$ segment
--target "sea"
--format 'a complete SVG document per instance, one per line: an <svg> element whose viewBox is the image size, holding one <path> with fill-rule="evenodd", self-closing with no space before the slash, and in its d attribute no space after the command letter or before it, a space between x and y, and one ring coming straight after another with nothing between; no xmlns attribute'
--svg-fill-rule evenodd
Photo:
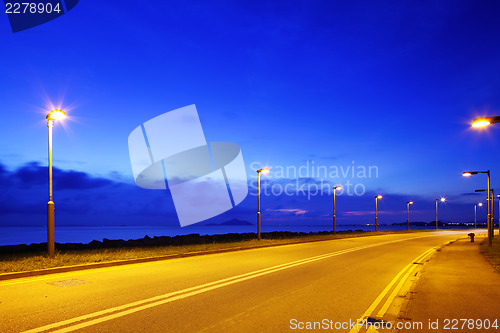
<svg viewBox="0 0 500 333"><path fill-rule="evenodd" d="M193 225L187 227L181 228L177 226L56 226L55 231L55 243L88 243L94 240L101 241L104 239L116 240L120 239L125 240L144 238L146 236L152 237L159 236L171 236L191 234L209 235L233 233L256 233L256 225ZM39 243L44 243L47 239L47 232L45 227L0 227L0 246ZM332 225L266 225L262 224L261 232L283 231L300 232L311 232L332 231ZM374 225L337 225L337 231L359 230L366 231L374 231ZM406 230L406 225L379 225L378 231L393 231ZM433 229L430 227L410 226L411 229L416 230ZM464 228L464 226L456 227L449 227L439 227L445 229Z"/></svg>

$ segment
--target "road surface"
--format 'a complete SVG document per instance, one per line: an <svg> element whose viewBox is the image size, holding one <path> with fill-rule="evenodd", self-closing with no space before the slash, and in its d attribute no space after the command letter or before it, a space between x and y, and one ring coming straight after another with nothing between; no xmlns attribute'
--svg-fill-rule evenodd
<svg viewBox="0 0 500 333"><path fill-rule="evenodd" d="M179 332L283 332L304 331L316 322L321 323L322 330L336 332L358 332L351 326L340 326L377 312L384 314L381 308L389 306L391 294L396 295L395 288L402 285L402 279L413 274L410 270L418 266L418 261L432 254L431 249L452 240L465 237L467 232L438 231L362 237L256 249L113 267L11 280L0 282L0 332Z"/></svg>

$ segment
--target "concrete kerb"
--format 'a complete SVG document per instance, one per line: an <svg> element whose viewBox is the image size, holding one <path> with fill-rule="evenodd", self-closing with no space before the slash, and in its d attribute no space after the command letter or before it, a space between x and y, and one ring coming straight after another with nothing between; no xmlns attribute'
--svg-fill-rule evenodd
<svg viewBox="0 0 500 333"><path fill-rule="evenodd" d="M21 278L31 277L45 275L75 271L101 268L124 265L150 262L166 260L189 257L214 254L238 251L256 249L270 247L317 242L328 241L339 239L345 239L346 237L342 238L338 238L300 241L277 244L272 244L232 248L213 250L190 252L178 254L142 258L111 261L99 263L94 263L57 267L37 270L17 272L5 273L0 274L0 281Z"/></svg>
<svg viewBox="0 0 500 333"><path fill-rule="evenodd" d="M283 243L279 244L272 244L231 248L214 250L200 251L177 254L142 258L111 261L99 263L94 263L57 267L44 269L0 274L0 281L13 279L30 277L84 270L101 268L124 265L150 262L166 260L189 257L222 253L238 251L255 249L279 246L283 246L316 242L328 241L341 239L358 237L379 236L379 234L371 235L357 235L352 237L348 237L325 239L307 240Z"/></svg>

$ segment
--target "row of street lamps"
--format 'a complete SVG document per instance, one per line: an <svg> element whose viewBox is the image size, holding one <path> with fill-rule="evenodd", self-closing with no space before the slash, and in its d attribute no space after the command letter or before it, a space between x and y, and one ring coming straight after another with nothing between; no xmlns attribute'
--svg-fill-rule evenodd
<svg viewBox="0 0 500 333"><path fill-rule="evenodd" d="M493 203L494 193L492 197L490 191L490 170L485 171L465 172L464 171L463 176L468 177L480 173L486 173L488 177L487 201L488 207L487 223L488 235L488 242L489 246L492 246L492 242L494 235L494 220L492 216L493 208ZM472 123L472 127L476 128L480 128L488 126L491 124L498 123L500 122L500 116L494 116L492 117L486 117L478 118L474 119ZM499 235L500 233L500 215L499 217ZM500 195L498 195L499 201L499 208L500 206Z"/></svg>
<svg viewBox="0 0 500 333"><path fill-rule="evenodd" d="M268 173L269 169L266 168L257 170L258 176L258 211L257 215L258 227L258 239L261 240L261 224L260 201L260 173ZM488 204L488 236L490 245L494 232L494 219L492 216L493 205ZM342 187L337 185L332 188L333 192L333 233L336 234L336 191L342 189ZM488 177L488 203L490 202L490 192L494 194L493 189L490 189L490 170L486 171L480 171L476 172L472 171L462 173L466 177L480 173L487 173ZM375 231L378 231L378 200L384 197L381 195L375 195ZM435 199L435 215L436 213L435 226L438 230L438 202L446 202L446 198L443 197ZM474 228L477 228L477 205L482 206L482 202L474 205ZM412 201L407 201L407 230L409 230L409 206L415 203ZM499 200L499 213L500 211L500 194L497 196ZM486 190L474 190L477 192L483 192ZM500 224L500 215L499 217L499 226Z"/></svg>
<svg viewBox="0 0 500 333"><path fill-rule="evenodd" d="M493 207L491 203L490 196L491 189L490 188L490 170L486 171L477 171L464 172L462 176L469 176L481 173L487 173L488 177L488 218L487 216L488 224L488 235L489 245L491 246L494 233L494 223L491 212ZM472 127L477 128L487 126L491 124L500 122L500 116L495 117L487 117L474 119L472 123ZM258 239L261 240L261 224L260 201L260 172L268 173L269 169L265 168L257 170L258 176L258 211L257 215L258 233ZM333 187L333 233L336 234L336 191L342 189L342 187L337 185ZM375 195L375 231L378 231L378 200L382 199L382 195ZM438 203L447 201L444 197L436 199L436 217L435 224L437 230L438 228ZM407 201L407 230L409 230L409 207L414 201ZM475 213L474 226L476 229L476 219L477 205L475 205ZM499 201L499 213L500 211L500 195L498 195ZM499 235L500 233L500 215L499 217ZM478 192L485 190L476 190Z"/></svg>
<svg viewBox="0 0 500 333"><path fill-rule="evenodd" d="M59 109L54 109L47 114L46 118L48 122L48 166L49 188L49 200L47 204L47 244L49 257L53 257L55 252L54 229L54 206L52 186L52 130L54 121L66 119L66 115L64 111ZM468 176L475 175L479 173L486 173L488 177L488 215L487 219L488 225L488 235L489 245L492 246L492 239L494 234L493 229L494 222L491 214L493 206L490 196L490 170L485 171L474 171L464 172L462 176ZM258 239L261 240L260 187L260 174L269 172L268 168L257 169L258 177L258 210L257 214L258 234ZM491 124L500 122L500 116L488 117L474 119L472 123L472 127L477 128L487 126ZM333 232L336 233L336 191L343 188L340 186L333 186ZM381 194L375 197L375 230L378 231L378 200L383 198ZM445 202L444 198L436 199L436 230L438 227L438 201ZM414 201L407 201L407 228L409 231L409 207ZM476 225L476 205L475 207L475 227ZM498 195L499 201L499 210L500 208L500 195ZM499 222L500 224L500 215Z"/></svg>
<svg viewBox="0 0 500 333"><path fill-rule="evenodd" d="M257 170L258 176L258 204L257 221L258 239L261 240L261 224L260 201L260 174L269 172L269 168L267 168ZM336 234L336 191L342 189L342 187L337 185L332 188L333 192L333 233ZM381 195L375 195L375 231L378 231L378 200L384 197ZM438 229L438 202L444 202L447 200L443 197L436 199L436 229ZM412 201L407 201L407 230L409 230L409 206L415 203Z"/></svg>
<svg viewBox="0 0 500 333"><path fill-rule="evenodd" d="M487 198L488 210L487 221L488 239L488 243L491 247L494 234L493 228L492 209L493 208L491 199L490 178L490 170L486 170L488 171L467 171L462 174L465 177L469 177L473 175L476 175L480 173L487 174Z"/></svg>

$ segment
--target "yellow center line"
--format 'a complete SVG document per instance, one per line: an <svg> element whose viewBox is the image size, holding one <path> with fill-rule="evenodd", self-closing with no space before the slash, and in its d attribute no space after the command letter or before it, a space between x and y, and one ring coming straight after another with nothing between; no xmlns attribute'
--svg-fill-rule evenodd
<svg viewBox="0 0 500 333"><path fill-rule="evenodd" d="M408 278L417 267L417 265L413 264L412 265L410 269L409 269L405 275L400 281L396 287L388 298L385 303L380 310L377 315L377 318L382 318L385 314L392 303ZM415 262L422 261L420 260L425 260L425 258L431 255L436 251L438 247L435 247L425 252L419 259L414 261Z"/></svg>
<svg viewBox="0 0 500 333"><path fill-rule="evenodd" d="M406 239L390 241L347 249L286 263L255 271L188 288L119 306L77 317L25 331L24 333L36 333L59 328L59 330L52 332L68 332L120 317L146 309L168 303L212 290L258 277L290 268L309 263L369 248L400 242L428 237L432 235L416 237ZM68 325L73 325L73 326L61 328Z"/></svg>
<svg viewBox="0 0 500 333"><path fill-rule="evenodd" d="M397 282L400 278L409 268L415 261L423 255L419 255L415 260L410 263L403 268L391 281L377 297L363 314L360 319L363 320L370 315L385 297L387 294ZM357 333L362 328L358 325L351 329L348 333ZM431 250L427 250L424 254L430 251Z"/></svg>
<svg viewBox="0 0 500 333"><path fill-rule="evenodd" d="M382 318L402 287L405 282L410 275L417 267L414 263L418 262L424 259L429 256L437 250L441 246L437 246L429 249L417 257L402 269L391 281L378 296L369 307L363 314L358 322L362 322L371 315L373 311L379 306L382 301L397 282L399 282L390 295L378 313L376 318ZM352 328L348 333L358 333L364 325L356 325L356 327Z"/></svg>

